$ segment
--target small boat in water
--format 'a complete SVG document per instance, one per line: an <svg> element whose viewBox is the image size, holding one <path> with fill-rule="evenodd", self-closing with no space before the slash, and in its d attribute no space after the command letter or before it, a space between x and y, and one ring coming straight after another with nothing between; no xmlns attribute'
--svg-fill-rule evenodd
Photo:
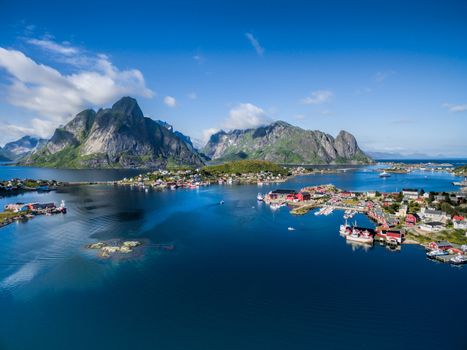
<svg viewBox="0 0 467 350"><path fill-rule="evenodd" d="M257 195L257 201L264 201L264 197L263 194L259 193Z"/></svg>
<svg viewBox="0 0 467 350"><path fill-rule="evenodd" d="M292 227L288 227L288 231L295 231L296 229Z"/></svg>
<svg viewBox="0 0 467 350"><path fill-rule="evenodd" d="M280 204L276 203L272 203L270 206L271 209L276 210L280 208Z"/></svg>
<svg viewBox="0 0 467 350"><path fill-rule="evenodd" d="M379 177L384 178L390 177L392 175L383 170L384 171L380 173L379 176Z"/></svg>

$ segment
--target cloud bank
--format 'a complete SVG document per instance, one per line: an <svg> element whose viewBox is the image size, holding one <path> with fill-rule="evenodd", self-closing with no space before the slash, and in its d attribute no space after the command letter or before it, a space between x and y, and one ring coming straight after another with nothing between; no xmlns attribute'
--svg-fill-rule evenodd
<svg viewBox="0 0 467 350"><path fill-rule="evenodd" d="M229 114L227 118L222 125L222 129L230 130L239 129L244 129L257 128L257 127L269 124L273 121L271 118L267 116L266 112L261 108L251 103L240 103L234 107L229 110ZM211 128L203 131L203 139L206 143L209 140L210 136L221 130L218 128Z"/></svg>
<svg viewBox="0 0 467 350"><path fill-rule="evenodd" d="M65 74L54 68L37 62L20 51L0 47L0 68L6 71L9 82L1 90L7 103L30 111L35 116L28 127L11 125L6 128L14 134L30 134L32 130L36 136L48 137L58 125L64 123L81 110L91 106L102 106L116 100L125 94L150 98L154 96L154 92L147 87L142 73L138 69L121 70L114 66L106 55L94 55L82 52L80 49L55 43L50 40L29 39L27 42L40 48L50 53L65 58L61 62L65 62L75 68L73 73Z"/></svg>

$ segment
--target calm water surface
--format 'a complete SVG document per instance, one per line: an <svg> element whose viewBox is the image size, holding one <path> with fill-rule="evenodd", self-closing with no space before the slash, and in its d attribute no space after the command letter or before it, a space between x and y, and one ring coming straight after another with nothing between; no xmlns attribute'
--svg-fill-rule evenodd
<svg viewBox="0 0 467 350"><path fill-rule="evenodd" d="M13 224L0 230L0 349L300 349L467 349L467 301L467 269L432 262L425 258L423 249L417 246L404 246L400 252L392 252L379 245L366 250L348 245L337 232L343 213L338 211L327 217L311 215L292 217L286 208L273 212L266 206L256 202L257 186L213 186L196 190L145 192L110 186L72 187L47 194L27 194L11 198L0 198L0 205L14 201L66 201L69 214L36 218L26 223ZM281 186L297 189L306 185L330 183L345 189L392 191L407 187L422 187L426 190L453 190L454 177L440 173L413 173L380 180L372 166L339 174L298 177ZM53 178L64 180L110 180L123 174L96 171L82 172L27 168L0 167L0 178L9 178L15 171L18 177ZM144 240L145 244L139 254L123 259L102 260L83 246L95 241L113 238ZM156 248L158 243L175 244L175 251L161 251ZM356 217L360 225L373 225L362 215ZM278 186L264 186L260 190L265 192ZM288 231L290 225L297 230Z"/></svg>

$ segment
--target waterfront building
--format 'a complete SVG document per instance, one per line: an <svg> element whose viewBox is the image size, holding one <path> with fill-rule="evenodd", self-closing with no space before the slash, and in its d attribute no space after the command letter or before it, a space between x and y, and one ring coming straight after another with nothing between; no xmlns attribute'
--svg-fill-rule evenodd
<svg viewBox="0 0 467 350"><path fill-rule="evenodd" d="M443 223L441 222L429 222L425 223L422 223L419 227L421 230L429 232L437 232L443 230L445 227Z"/></svg>

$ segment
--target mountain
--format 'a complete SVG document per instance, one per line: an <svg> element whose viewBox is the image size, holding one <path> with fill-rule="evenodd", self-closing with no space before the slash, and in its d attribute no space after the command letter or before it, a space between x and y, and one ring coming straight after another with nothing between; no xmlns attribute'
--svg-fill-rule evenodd
<svg viewBox="0 0 467 350"><path fill-rule="evenodd" d="M365 152L369 155L374 159L381 160L422 160L445 159L449 159L449 157L441 154L435 155L430 155L422 153L418 153L404 154L393 152L382 152L374 151L372 152Z"/></svg>
<svg viewBox="0 0 467 350"><path fill-rule="evenodd" d="M174 130L173 126L167 122L165 121L160 120L156 120L157 123L162 126L174 133L175 137L176 136L187 145L188 148L193 151L197 151L193 144L190 137L185 135L182 133L178 131Z"/></svg>
<svg viewBox="0 0 467 350"><path fill-rule="evenodd" d="M0 148L0 162L6 162L11 161L11 160L6 154L2 148L1 146Z"/></svg>
<svg viewBox="0 0 467 350"><path fill-rule="evenodd" d="M279 163L294 164L319 164L352 163L368 163L372 161L359 147L354 136L345 131L341 131L336 138L319 131L305 130L282 121L278 121L269 125L259 127L255 129L222 131L212 135L206 146L202 149L203 153L214 160L253 159L263 159Z"/></svg>
<svg viewBox="0 0 467 350"><path fill-rule="evenodd" d="M91 109L84 110L78 114L68 123L64 126L56 129L52 137L43 148L26 159L24 163L30 165L58 167L85 168L157 168L175 165L201 166L203 163L198 153L192 150L170 130L151 119L144 116L136 100L130 97L123 97L110 108L95 111Z"/></svg>
<svg viewBox="0 0 467 350"><path fill-rule="evenodd" d="M18 160L35 151L42 147L46 144L47 140L35 137L29 136L24 136L18 140L8 143L4 146L3 151L5 156L12 160Z"/></svg>

